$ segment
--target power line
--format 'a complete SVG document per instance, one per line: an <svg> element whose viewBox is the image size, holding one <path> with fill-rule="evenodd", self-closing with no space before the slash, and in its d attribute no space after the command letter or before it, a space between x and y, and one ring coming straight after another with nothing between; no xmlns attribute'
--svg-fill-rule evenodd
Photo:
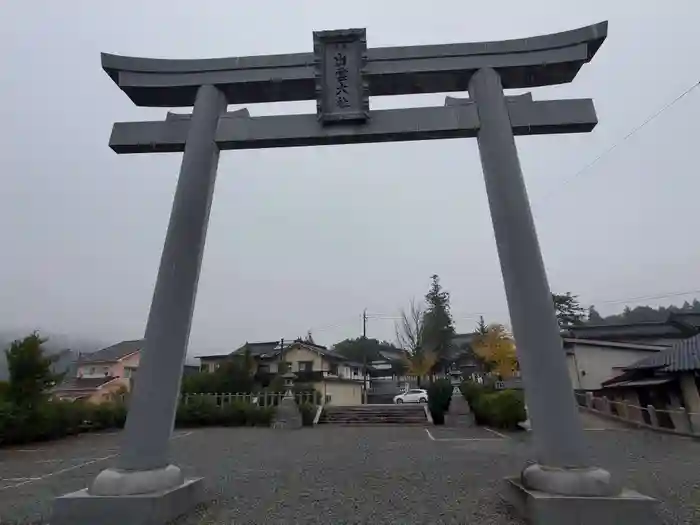
<svg viewBox="0 0 700 525"><path fill-rule="evenodd" d="M635 302L645 300L658 299L688 295L693 294L700 294L700 290L687 290L689 291L671 292L662 294L641 296L623 299L618 299L603 301L598 301L590 302L587 304L616 304L630 302Z"/></svg>
<svg viewBox="0 0 700 525"><path fill-rule="evenodd" d="M662 114L695 89L700 86L700 80L686 89L672 100L664 105L658 110L649 116L640 124L635 127L619 140L606 149L592 160L562 182L557 188L562 187L590 169L606 156ZM553 191L545 196L552 195Z"/></svg>

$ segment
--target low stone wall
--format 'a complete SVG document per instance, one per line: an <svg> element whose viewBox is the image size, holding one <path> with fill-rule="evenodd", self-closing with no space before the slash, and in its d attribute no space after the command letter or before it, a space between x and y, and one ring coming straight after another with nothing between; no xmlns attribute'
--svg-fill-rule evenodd
<svg viewBox="0 0 700 525"><path fill-rule="evenodd" d="M693 428L692 422L697 414L692 414L681 407L675 410L664 410L658 409L651 405L644 407L620 401L613 401L604 396L596 397L588 393L576 393L577 401L581 409L614 420L637 427L678 435L700 438L700 428Z"/></svg>

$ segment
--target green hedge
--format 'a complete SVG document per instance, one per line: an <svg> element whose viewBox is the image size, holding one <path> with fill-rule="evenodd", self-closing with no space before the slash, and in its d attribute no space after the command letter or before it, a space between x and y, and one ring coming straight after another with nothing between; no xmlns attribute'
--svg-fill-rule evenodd
<svg viewBox="0 0 700 525"><path fill-rule="evenodd" d="M299 403L299 409L301 413L303 426L312 426L316 415L318 405L311 403Z"/></svg>
<svg viewBox="0 0 700 525"><path fill-rule="evenodd" d="M182 403L178 406L175 425L179 427L218 426L270 426L275 412L275 406L263 407L244 402L233 402L220 407L211 399L203 396L191 399L186 405Z"/></svg>
<svg viewBox="0 0 700 525"><path fill-rule="evenodd" d="M28 443L38 441L57 439L84 432L123 428L127 414L127 407L122 403L113 402L96 405L80 402L58 401L46 401L32 409L17 406L7 401L0 401L0 446ZM276 406L258 406L240 401L218 406L213 398L203 396L191 398L187 404L180 403L177 409L175 427L227 426L270 426L276 410ZM316 415L317 405L310 403L301 403L299 406L304 426L311 426Z"/></svg>
<svg viewBox="0 0 700 525"><path fill-rule="evenodd" d="M510 390L494 391L477 384L475 389L473 385L462 385L462 391L470 406L477 424L512 430L518 430L518 424L527 418L525 407L523 392L518 390Z"/></svg>
<svg viewBox="0 0 700 525"><path fill-rule="evenodd" d="M6 402L0 402L0 445L19 444L47 440L56 439L86 431L122 428L126 419L127 409L122 403L107 403L99 405L92 405L79 402L59 401L45 401L33 408L19 406Z"/></svg>

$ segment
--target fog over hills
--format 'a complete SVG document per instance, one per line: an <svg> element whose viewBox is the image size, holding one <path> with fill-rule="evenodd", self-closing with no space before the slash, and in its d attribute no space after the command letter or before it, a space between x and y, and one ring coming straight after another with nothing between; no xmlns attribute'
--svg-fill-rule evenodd
<svg viewBox="0 0 700 525"><path fill-rule="evenodd" d="M53 334L40 331L40 335L47 340L43 346L48 354L55 355L53 354L62 353L54 365L55 372L60 372L64 371L78 358L79 354L91 353L113 343L88 339L83 337L60 334ZM0 332L0 356L0 380L6 380L8 377L7 365L5 351L14 340L24 337L29 334L32 330L4 330Z"/></svg>

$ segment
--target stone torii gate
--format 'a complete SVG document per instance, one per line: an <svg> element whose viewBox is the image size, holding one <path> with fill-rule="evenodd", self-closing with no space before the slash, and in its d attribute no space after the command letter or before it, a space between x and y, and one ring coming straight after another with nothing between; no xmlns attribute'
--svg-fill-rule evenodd
<svg viewBox="0 0 700 525"><path fill-rule="evenodd" d="M145 335L145 345L116 468L104 469L88 488L56 499L52 525L159 524L190 509L201 496L202 479L184 479L180 469L169 462L169 439L172 432L220 151L224 150L477 137L495 236L537 450L537 463L524 469L519 478L508 479L507 492L535 523L568 523L574 514L583 524L653 523L652 499L621 489L607 471L592 466L584 441L542 258L518 158L514 135L591 132L598 120L590 99L535 101L530 94L506 97L503 89L534 87L572 82L582 65L590 61L608 35L606 22L566 32L508 41L367 49L364 29L315 32L313 53L197 60L166 60L102 55L103 69L138 107L194 107L191 116L168 114L164 121L115 123L109 145L117 153L184 152L183 159ZM447 98L444 106L373 111L369 107L369 96L468 91L471 99ZM252 117L246 109L226 113L228 104L246 104L316 99L317 114Z"/></svg>

